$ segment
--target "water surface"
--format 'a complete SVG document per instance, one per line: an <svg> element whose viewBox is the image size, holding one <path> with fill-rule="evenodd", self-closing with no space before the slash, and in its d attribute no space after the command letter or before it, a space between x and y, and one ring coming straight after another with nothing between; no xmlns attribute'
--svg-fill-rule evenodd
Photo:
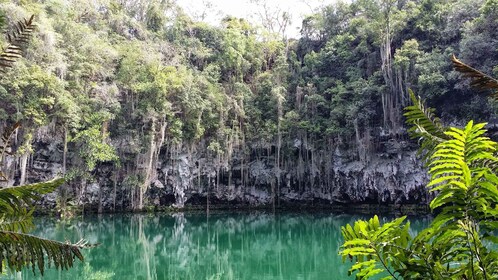
<svg viewBox="0 0 498 280"><path fill-rule="evenodd" d="M349 279L346 274L350 264L343 264L337 252L342 241L340 227L359 218L369 218L363 216L341 215L322 213L299 214L245 213L186 214L180 213L172 215L159 214L141 215L122 214L85 217L66 222L45 218L37 218L38 227L35 234L60 241L70 240L74 242L84 238L92 242L103 243L99 247L84 251L85 263L78 263L75 268L69 271L57 271L48 268L43 278L28 271L6 277L8 279L113 279L126 280L145 279L149 280L162 279L253 279L257 280L290 279ZM424 219L412 219L412 228L416 230L423 228L428 222Z"/></svg>

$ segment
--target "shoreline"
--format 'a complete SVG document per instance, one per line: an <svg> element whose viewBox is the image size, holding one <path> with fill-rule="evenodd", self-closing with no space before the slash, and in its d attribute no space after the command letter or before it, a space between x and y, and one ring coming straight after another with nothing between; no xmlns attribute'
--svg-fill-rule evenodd
<svg viewBox="0 0 498 280"><path fill-rule="evenodd" d="M113 214L165 214L184 213L188 214L193 213L199 213L236 212L250 212L255 211L259 212L288 213L298 212L300 213L329 212L333 214L373 214L402 216L406 215L410 216L427 215L431 214L428 205L410 204L397 205L393 204L361 204L347 205L343 204L325 205L321 204L315 205L309 205L305 204L299 205L283 205L279 206L265 205L256 206L246 205L235 205L220 204L216 205L210 205L209 208L205 205L187 205L181 208L172 206L160 207L150 207L140 210L135 210L127 209L112 211L101 211L100 213L95 209L88 208L81 210L71 212L71 217L75 217L88 215ZM35 216L56 216L61 217L61 214L52 209L41 209L37 208L35 212Z"/></svg>

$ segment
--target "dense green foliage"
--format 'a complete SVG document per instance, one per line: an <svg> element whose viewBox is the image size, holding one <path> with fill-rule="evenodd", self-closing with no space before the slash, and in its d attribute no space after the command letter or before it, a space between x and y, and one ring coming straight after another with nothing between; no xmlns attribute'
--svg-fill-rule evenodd
<svg viewBox="0 0 498 280"><path fill-rule="evenodd" d="M402 219L381 226L376 218L344 229L347 241L343 255L358 258L353 270L363 279L387 269L394 277L419 278L493 278L496 271L496 255L485 239L495 240L496 185L498 180L488 164L497 161L493 154L496 144L483 136L483 125L470 123L463 129L444 129L441 123L464 119L487 120L494 112L494 104L481 95L474 94L451 67L450 55L454 53L464 61L488 74L498 71L498 1L491 0L361 0L331 5L304 19L300 39L285 40L243 19L227 17L216 27L192 20L173 1L84 0L0 1L1 23L12 29L15 22L34 13L39 29L22 59L20 49L9 49L12 39L6 38L0 42L6 51L1 60L13 69L0 77L0 126L4 128L20 122L13 146L15 161L12 174L0 174L11 184L24 185L29 158L39 146L51 141L62 154L60 170L68 181L61 189L57 207L65 210L74 201L81 205L86 186L98 179L108 179L97 186L114 186L114 201L118 185L129 194L129 208L140 210L147 205L146 190L158 181L158 159L174 161L182 153L204 152L216 171L197 175L198 185L218 185L221 173L229 171L234 153L241 166L238 171L242 187L248 175L246 167L252 155L273 155L275 175L271 190L274 202L279 197L282 169L291 165L299 165L298 182L292 186L300 191L312 188L332 188L333 184L325 175L315 180L313 168L330 169L332 153L338 148L353 150L355 160L368 163L373 153L388 154L382 141L406 139L402 108L414 102L404 115L415 128L407 132L424 139L432 180L430 186L437 194L430 207L440 211L432 226L414 239L408 235L408 225L401 226ZM75 251L56 252L50 243L40 242L32 252L23 247L12 247L10 252L20 256L20 263L7 263L12 267L36 260L45 252L55 261L58 253L67 253L57 265L70 267ZM436 107L442 117L442 122L410 92L409 87ZM7 234L2 237L5 243L16 239L31 242L31 238ZM17 33L22 42L26 39L21 31ZM24 224L14 228L24 230ZM49 160L52 155L41 155Z"/></svg>
<svg viewBox="0 0 498 280"><path fill-rule="evenodd" d="M474 125L473 121L469 122L464 129L443 126L438 118L434 116L432 108L428 108L410 91L413 105L407 107L405 115L410 126L410 134L421 141L421 150L424 154L431 179L427 186L430 191L437 193L429 207L437 214L429 227L413 238L409 232L409 222L401 226L406 217L399 218L381 226L377 216L367 221L360 220L355 222L353 228L350 224L342 228L342 233L345 240L340 253L343 257L343 262L347 256L356 262L348 273L356 272L357 279L366 279L379 274L390 274L384 279L494 279L498 277L498 253L496 249L498 224L496 220L498 212L498 177L496 173L496 165L498 161L496 154L498 144L486 136L485 123ZM453 56L452 60L456 70L469 79L472 87L483 92L489 92L495 99L498 80L463 63Z"/></svg>
<svg viewBox="0 0 498 280"><path fill-rule="evenodd" d="M60 203L77 198L81 188L90 183L102 172L129 192L131 208L142 209L146 203L145 192L157 178L155 167L159 158L171 158L181 152L206 151L218 171L203 181L219 180L219 173L229 170L231 157L237 153L244 167L252 155L274 154L277 171L288 165L310 166L318 161L331 166L329 154L338 147L353 150L355 159L368 162L372 153L386 150L380 140L405 138L402 110L409 102L408 86L437 108L446 121L464 118L487 119L493 111L493 104L488 104L483 97L473 94L451 69L450 54L455 53L464 61L490 74L498 63L496 33L498 12L496 0L362 0L331 5L304 19L300 40L285 40L243 19L227 17L217 27L193 21L172 1L135 1L117 0L80 1L47 0L43 1L1 2L0 7L9 23L33 13L40 27L25 58L0 79L0 124L7 125L19 121L23 123L18 139L21 178L30 155L42 139L52 137L63 152L62 170L69 178ZM331 189L332 183L324 176L315 180L311 171L301 171L298 186L302 190L319 186ZM277 174L272 191L277 198L282 182ZM242 186L248 172L241 170Z"/></svg>
<svg viewBox="0 0 498 280"><path fill-rule="evenodd" d="M0 189L0 274L5 267L15 271L20 271L25 267L31 267L34 274L37 267L43 276L47 262L59 269L67 269L73 266L73 262L77 257L81 262L84 258L80 250L87 247L86 241L82 240L75 244L68 242L63 243L26 234L34 228L32 221L33 207L34 202L40 199L42 195L53 192L58 187L64 183L64 179L59 178L44 182ZM8 35L8 45L0 55L0 69L3 73L14 64L18 59L22 58L22 49L29 40L35 28L33 20L34 16L30 16L29 20L19 21L12 33ZM16 122L12 127L6 127L2 136L2 146L0 146L0 165L3 161L5 155L12 154L11 147L11 139L14 134L21 126L20 122ZM9 181L4 173L0 172L0 180Z"/></svg>
<svg viewBox="0 0 498 280"><path fill-rule="evenodd" d="M402 224L405 217L380 225L377 216L368 221L357 220L352 228L349 224L342 229L345 240L341 253L344 259L348 257L356 260L350 271L355 272L358 279L367 279L380 273L388 273L387 279L496 279L498 275L498 253L496 246L498 239L496 235L498 227L496 220L498 213L498 178L487 163L498 161L494 154L498 144L485 136L485 123L474 125L471 120L464 129L450 128L444 133L450 138L437 145L429 160L429 164L431 179L428 188L437 194L430 204L430 208L437 213L430 226L415 237L409 235L409 223Z"/></svg>

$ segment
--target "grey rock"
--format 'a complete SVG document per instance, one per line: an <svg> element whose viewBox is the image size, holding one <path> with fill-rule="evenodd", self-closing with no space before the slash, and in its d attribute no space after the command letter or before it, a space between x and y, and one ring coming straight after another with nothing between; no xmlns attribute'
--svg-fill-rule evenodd
<svg viewBox="0 0 498 280"><path fill-rule="evenodd" d="M287 144L291 151L284 154L281 166L276 166L274 147L265 147L260 144L251 146L271 153L262 155L255 152L244 155L239 151L234 151L230 159L217 164L201 147L189 152L186 147L182 147L173 154L160 154L155 177L145 195L146 204L153 207L172 206L180 208L190 204L205 204L208 198L211 204L250 205L254 206L271 205L274 199L286 204L308 204L318 202L328 204L426 204L430 198L424 187L429 178L416 154L413 144L402 141L387 139L382 144L383 149L370 154L367 161L357 160L354 150L339 145L328 150L313 150L312 146L306 141L296 139ZM99 204L106 211L131 209L131 198L137 195L133 188L122 183L127 174L125 169L119 171L115 189L114 186L115 170L109 165L102 164L93 174L94 178L86 184L72 186L69 190L69 195L88 209L97 209ZM62 155L60 139L50 142L36 142L33 157L28 169L28 183L50 179L62 172ZM16 162L12 157L6 160L7 172L17 179ZM54 207L56 199L55 194L46 197L43 203L47 207ZM127 141L118 139L113 142L124 147ZM82 164L75 160L67 164Z"/></svg>

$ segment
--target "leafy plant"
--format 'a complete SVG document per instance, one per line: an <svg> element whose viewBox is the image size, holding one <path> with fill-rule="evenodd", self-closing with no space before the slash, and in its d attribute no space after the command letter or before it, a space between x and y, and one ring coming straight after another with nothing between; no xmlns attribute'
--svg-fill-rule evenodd
<svg viewBox="0 0 498 280"><path fill-rule="evenodd" d="M35 226L32 222L33 203L41 198L41 195L52 192L59 186L64 183L64 179L59 179L27 185L4 188L0 189L0 263L1 261L0 272L2 272L4 265L10 269L18 271L25 267L30 267L34 274L37 268L43 275L46 265L53 265L58 269L67 269L72 267L76 258L83 261L83 256L80 249L92 247L84 239L76 243L54 241L27 234ZM28 20L20 21L16 26L16 30L8 35L9 45L0 55L0 72L11 66L22 54L21 47L28 39L34 28L33 16ZM9 151L11 136L22 125L18 122L5 129L2 138L2 144L0 148L0 162L3 162L4 154L13 154ZM6 176L0 172L0 179L7 180Z"/></svg>
<svg viewBox="0 0 498 280"><path fill-rule="evenodd" d="M80 213L84 210L75 201L63 196L64 195L61 195L56 198L55 212L60 216L59 217L64 220L73 218L78 214L76 213Z"/></svg>
<svg viewBox="0 0 498 280"><path fill-rule="evenodd" d="M365 279L380 274L387 274L395 278L397 278L391 268L395 259L390 254L397 251L402 250L406 247L410 239L408 234L409 222L401 226L406 217L397 219L391 222L381 225L378 216L375 216L367 221L359 220L354 223L354 227L348 224L340 229L346 241L343 245L341 253L344 261L347 257L351 259L356 258L357 262L350 269L349 273L357 272L356 276L360 279ZM398 237L393 240L393 236ZM385 278L389 279L391 277L387 276Z"/></svg>
<svg viewBox="0 0 498 280"><path fill-rule="evenodd" d="M494 173L498 158L496 154L498 144L486 136L485 123L475 124L471 121L462 129L451 127L446 129L435 116L430 108L426 108L421 100L410 92L413 105L406 108L406 116L412 137L420 138L422 142L421 147L426 153L427 164L431 178L427 188L436 194L430 205L431 210L437 214L429 227L414 237L409 236L409 223L403 223L405 217L381 225L377 216L368 221L356 221L353 227L349 225L342 228L342 233L345 240L340 253L344 260L348 257L355 262L349 273L356 273L356 279L366 279L379 274L388 274L384 279L498 279L498 239L496 235L498 231L498 176ZM455 69L473 80L471 85L484 89L495 89L497 81L453 58Z"/></svg>
<svg viewBox="0 0 498 280"><path fill-rule="evenodd" d="M439 212L429 227L414 237L409 236L409 223L403 224L405 217L381 225L376 216L369 221L356 221L354 227L347 225L341 229L345 240L340 253L344 258L349 257L356 260L349 273L357 272L356 279L368 279L373 276L387 271L389 275L386 279L481 279L496 279L498 275L498 253L489 242L497 244L496 232L498 225L495 218L498 214L498 177L494 174L492 169L486 166L486 162L498 160L493 154L496 150L498 144L485 137L484 123L474 125L471 120L464 129L451 128L444 133L450 138L437 145L429 161L431 180L428 187L431 192L438 192L435 198L430 204L430 209Z"/></svg>

